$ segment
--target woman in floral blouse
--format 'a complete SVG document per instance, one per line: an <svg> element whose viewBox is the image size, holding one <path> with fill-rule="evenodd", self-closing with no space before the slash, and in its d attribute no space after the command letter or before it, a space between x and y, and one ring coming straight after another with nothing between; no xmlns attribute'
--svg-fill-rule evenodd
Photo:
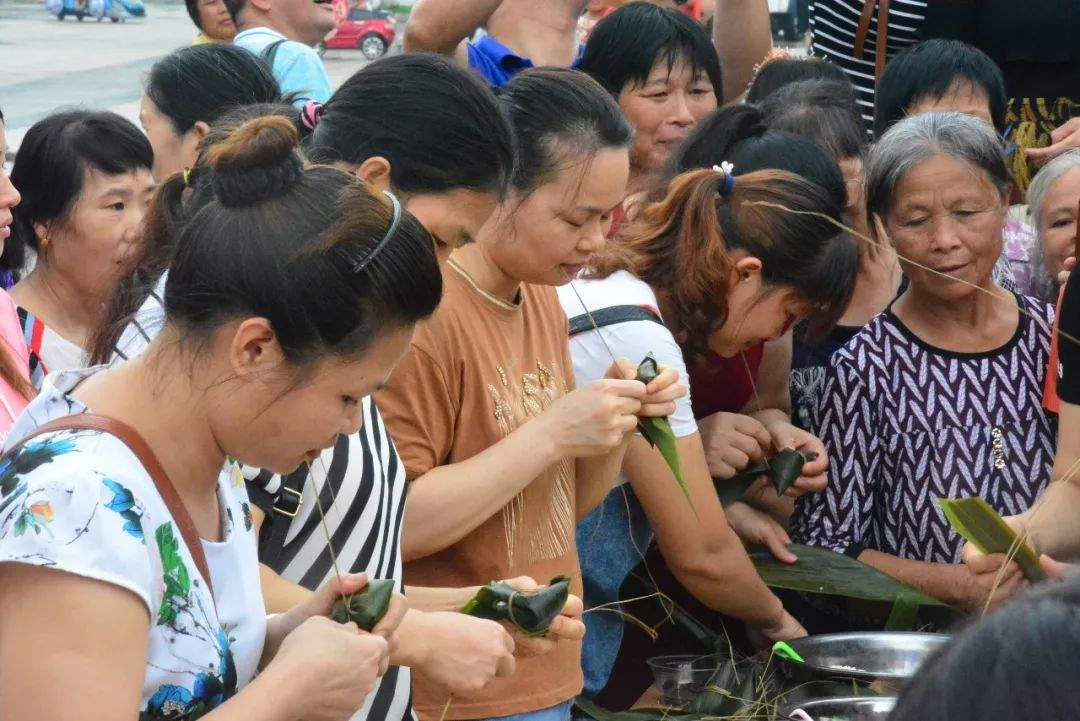
<svg viewBox="0 0 1080 721"><path fill-rule="evenodd" d="M400 596L371 634L326 618L337 595L354 593L365 585L362 574L340 577L300 605L269 619L265 614L250 503L236 461L286 473L316 458L342 434L357 434L363 420L359 402L386 379L408 344L416 321L433 313L443 289L431 237L391 194L374 196L356 177L330 167L304 168L293 123L278 116L251 120L210 151L213 180L196 192L211 194L182 225L165 293L166 325L142 355L126 364L50 374L7 440L17 446L0 460L0 689L5 721L232 719L331 721L350 717L387 668L389 650L405 608ZM53 429L30 438L42 424L90 410L107 421L108 428Z"/></svg>

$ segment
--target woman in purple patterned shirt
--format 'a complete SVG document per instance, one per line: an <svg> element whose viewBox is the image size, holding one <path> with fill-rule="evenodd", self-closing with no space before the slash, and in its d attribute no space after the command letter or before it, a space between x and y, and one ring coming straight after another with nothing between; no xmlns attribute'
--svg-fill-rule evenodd
<svg viewBox="0 0 1080 721"><path fill-rule="evenodd" d="M938 599L968 609L982 608L986 593L966 566L957 564L964 541L950 529L935 500L980 495L1005 516L1026 511L1049 479L1055 451L1056 423L1043 412L1041 401L1048 356L1052 307L1038 300L1004 291L991 276L1001 249L1010 180L1001 143L987 123L956 113L933 113L902 119L881 138L869 159L866 186L867 209L878 240L894 245L910 282L907 290L832 357L812 426L829 451L833 480L825 493L800 498L792 522L793 539L846 553ZM1013 569L1001 584L1007 592L1024 582Z"/></svg>

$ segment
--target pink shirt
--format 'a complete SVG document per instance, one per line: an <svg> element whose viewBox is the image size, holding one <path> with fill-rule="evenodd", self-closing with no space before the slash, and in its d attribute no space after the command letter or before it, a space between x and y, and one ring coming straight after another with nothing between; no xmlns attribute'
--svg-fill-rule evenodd
<svg viewBox="0 0 1080 721"><path fill-rule="evenodd" d="M14 360L19 373L29 381L29 351L14 301L7 292L0 290L0 342L3 346L2 351ZM15 420L28 403L27 399L0 376L0 439L5 438Z"/></svg>

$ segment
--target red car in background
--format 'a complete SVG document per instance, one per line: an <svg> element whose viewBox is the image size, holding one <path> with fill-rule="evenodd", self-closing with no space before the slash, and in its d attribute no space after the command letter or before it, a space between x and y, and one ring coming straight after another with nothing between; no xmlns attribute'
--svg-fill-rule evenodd
<svg viewBox="0 0 1080 721"><path fill-rule="evenodd" d="M366 59L373 60L385 54L395 39L396 33L396 21L390 13L382 10L371 10L349 6L348 0L332 0L338 19L338 27L327 38L324 42L325 49L359 49Z"/></svg>

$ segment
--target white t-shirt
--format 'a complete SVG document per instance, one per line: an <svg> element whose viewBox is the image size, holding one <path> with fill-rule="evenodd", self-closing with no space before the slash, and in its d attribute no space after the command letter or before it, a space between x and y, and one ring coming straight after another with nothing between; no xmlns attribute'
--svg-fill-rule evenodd
<svg viewBox="0 0 1080 721"><path fill-rule="evenodd" d="M671 333L665 326L646 320L632 320L601 327L597 330L589 330L571 337L570 344L576 381L579 388L591 381L602 378L612 363L611 352L617 357L625 357L636 363L651 353L658 362L677 370L684 385L689 389L689 380L682 352ZM590 312L594 313L608 307L629 305L647 308L660 315L655 294L647 284L625 271L618 271L603 280L576 280L558 288L559 299L568 318L584 314L585 310L578 298L578 293ZM676 402L676 411L668 419L676 437L685 437L697 432L689 394Z"/></svg>
<svg viewBox="0 0 1080 721"><path fill-rule="evenodd" d="M222 512L220 542L201 541L215 590L213 598L154 482L132 451L113 435L91 430L53 432L28 441L0 470L0 563L13 562L47 567L121 586L145 602L150 618L146 667L139 716L153 718L187 718L189 713L206 712L222 703L252 680L262 653L267 628L250 506L239 467L227 463L218 478L218 495ZM8 448L49 420L88 410L68 393L99 368L50 374L7 438Z"/></svg>

